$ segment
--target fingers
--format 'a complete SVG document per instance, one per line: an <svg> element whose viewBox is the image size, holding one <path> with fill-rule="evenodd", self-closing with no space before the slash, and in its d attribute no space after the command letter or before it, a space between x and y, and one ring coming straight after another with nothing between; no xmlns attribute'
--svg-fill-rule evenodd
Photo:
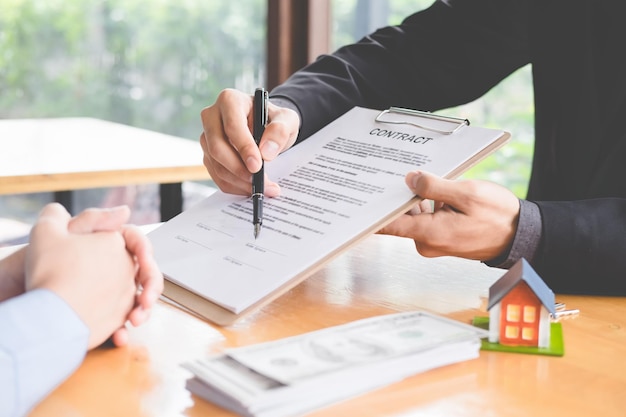
<svg viewBox="0 0 626 417"><path fill-rule="evenodd" d="M252 97L237 91L231 90L225 90L220 96L216 104L218 108L224 135L226 140L237 152L244 163L248 172L253 173L257 172L261 169L262 163L262 157L258 147L251 133L252 119ZM215 119L213 123L218 122ZM223 95L224 99L220 100Z"/></svg>
<svg viewBox="0 0 626 417"><path fill-rule="evenodd" d="M134 226L125 226L122 232L126 242L126 246L130 253L134 255L138 266L136 281L141 290L136 298L136 305L129 314L128 319L132 325L136 326L144 322L148 319L150 311L158 299L163 290L163 276L158 267L152 255L152 247L149 240L139 229Z"/></svg>
<svg viewBox="0 0 626 417"><path fill-rule="evenodd" d="M46 218L51 218L63 222L68 221L71 217L67 210L59 203L50 203L46 204L39 214L39 219Z"/></svg>
<svg viewBox="0 0 626 417"><path fill-rule="evenodd" d="M113 343L116 347L120 347L125 346L128 344L129 339L129 335L128 330L126 327L123 326L117 330L112 334L111 338Z"/></svg>
<svg viewBox="0 0 626 417"><path fill-rule="evenodd" d="M202 110L201 117L204 133L210 150L213 150L214 142L230 145L233 149L234 153L238 155L247 168L248 172L257 172L261 167L261 155L251 133L249 118L252 112L252 97L236 90L228 89L222 91L213 105ZM214 157L218 155L210 153Z"/></svg>
<svg viewBox="0 0 626 417"><path fill-rule="evenodd" d="M266 197L276 197L280 195L280 186L276 183L270 180L266 173L264 176L264 193Z"/></svg>
<svg viewBox="0 0 626 417"><path fill-rule="evenodd" d="M102 231L113 231L118 230L130 219L130 208L126 206L120 206L107 209L101 209L91 208L85 210L70 220L68 227L70 232L80 234Z"/></svg>
<svg viewBox="0 0 626 417"><path fill-rule="evenodd" d="M204 164L212 178L223 192L244 195L250 193L251 173L259 170L261 166L261 156L252 136L248 123L248 116L251 112L252 106L252 98L234 90L224 90L219 96L215 104L204 109L201 113L203 132L200 138L201 145L204 153ZM246 167L245 159L252 165ZM245 155L240 153L246 151Z"/></svg>
<svg viewBox="0 0 626 417"><path fill-rule="evenodd" d="M408 187L417 195L423 198L454 206L461 205L466 201L465 197L466 193L466 184L458 181L454 181L441 178L429 173L420 171L415 171L407 174L405 180Z"/></svg>
<svg viewBox="0 0 626 417"><path fill-rule="evenodd" d="M299 130L299 120L298 116L293 110L276 106L269 102L268 108L269 118L269 124L267 125L259 146L262 156L265 161L270 161L276 158L278 154L288 149L295 143Z"/></svg>
<svg viewBox="0 0 626 417"><path fill-rule="evenodd" d="M55 234L67 232L67 226L70 221L71 216L61 204L57 203L51 203L44 206L40 213L37 221L31 230L30 236L31 236L30 240L36 240L38 235L41 234L45 235L55 233Z"/></svg>
<svg viewBox="0 0 626 417"><path fill-rule="evenodd" d="M251 175L233 148L223 142L208 138L206 133L202 133L200 137L200 142L204 153L203 162L212 179L221 190L227 193L245 195L250 192L251 182Z"/></svg>
<svg viewBox="0 0 626 417"><path fill-rule="evenodd" d="M139 268L139 275L137 278L138 283L143 289L142 295L147 305L151 305L157 300L163 289L163 283L162 274L153 256L152 250L152 246L148 238L135 226L125 226L122 232L126 242L126 246L130 253L134 255Z"/></svg>
<svg viewBox="0 0 626 417"><path fill-rule="evenodd" d="M101 231L112 231L119 230L125 222L127 222L130 216L130 209L126 206L121 206L108 209L101 209L91 208L84 211L72 218L71 216L63 206L57 203L52 203L45 206L42 210L35 228L31 233L40 233L37 231L42 229L58 228L64 231L79 234L84 234Z"/></svg>
<svg viewBox="0 0 626 417"><path fill-rule="evenodd" d="M415 214L428 213L432 213L434 210L432 201L419 198L419 201L409 210L408 214L415 215Z"/></svg>
<svg viewBox="0 0 626 417"><path fill-rule="evenodd" d="M408 213L402 215L393 221L382 228L376 233L380 234L393 235L393 236L404 237L415 239L415 234L418 229L416 226L416 221L417 217L413 213Z"/></svg>

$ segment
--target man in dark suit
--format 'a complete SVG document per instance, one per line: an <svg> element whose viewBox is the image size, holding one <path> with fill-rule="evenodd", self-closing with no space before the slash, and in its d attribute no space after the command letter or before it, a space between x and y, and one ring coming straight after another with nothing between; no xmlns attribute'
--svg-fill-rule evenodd
<svg viewBox="0 0 626 417"><path fill-rule="evenodd" d="M600 2L589 0L576 2L529 0L441 0L425 10L408 17L401 25L382 29L307 66L271 92L270 121L258 151L245 122L251 107L251 97L233 90L224 90L214 105L202 111L204 132L201 138L207 168L223 191L246 194L250 191L250 173L260 169L261 158L268 161L356 105L381 109L395 106L434 111L473 101L523 65L532 64L535 100L535 154L527 199L519 200L500 186L480 181L452 182L424 173L409 173L407 183L416 194L437 202L430 207L424 203L380 232L414 238L418 251L426 256L452 255L476 259L505 269L524 256L556 292L626 295L626 130L623 125L626 112L626 28L620 20L626 11L626 3L616 1ZM279 194L278 185L267 179L266 195Z"/></svg>

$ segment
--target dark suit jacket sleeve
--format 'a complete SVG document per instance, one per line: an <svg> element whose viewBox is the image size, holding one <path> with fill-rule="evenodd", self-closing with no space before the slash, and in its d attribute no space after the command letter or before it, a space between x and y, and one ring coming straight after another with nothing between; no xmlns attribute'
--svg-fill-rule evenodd
<svg viewBox="0 0 626 417"><path fill-rule="evenodd" d="M626 199L605 198L573 201L536 202L540 209L543 227L542 238L533 266L537 272L555 292L612 295L626 295Z"/></svg>
<svg viewBox="0 0 626 417"><path fill-rule="evenodd" d="M479 97L511 73L529 62L527 36L525 23L526 3L519 0L486 0L478 1L460 0L436 1L430 8L410 16L399 26L383 28L355 44L344 47L332 54L319 57L316 61L293 75L284 84L271 91L271 97L289 100L295 104L302 117L302 123L299 140L305 138L355 106L381 109L396 106L428 111L435 111L469 102Z"/></svg>
<svg viewBox="0 0 626 417"><path fill-rule="evenodd" d="M321 56L313 63L296 73L283 84L272 91L271 96L292 102L302 116L301 130L298 140L302 140L355 106L383 109L393 105L427 111L435 111L469 102L479 97L513 72L530 62L527 20L528 4L522 0L439 0L428 9L410 16L400 26L383 28L355 44L341 48L333 54ZM532 267L558 292L604 293L609 294L626 293L623 275L626 271L626 203L622 200L591 200L576 202L538 202L543 220L543 239Z"/></svg>

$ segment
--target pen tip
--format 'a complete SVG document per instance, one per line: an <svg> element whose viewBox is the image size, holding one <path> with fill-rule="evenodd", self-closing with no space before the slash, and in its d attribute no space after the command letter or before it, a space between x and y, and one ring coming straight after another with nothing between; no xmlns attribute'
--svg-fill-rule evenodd
<svg viewBox="0 0 626 417"><path fill-rule="evenodd" d="M254 227L254 235L255 239L257 238L260 232L260 226L259 224L255 224Z"/></svg>

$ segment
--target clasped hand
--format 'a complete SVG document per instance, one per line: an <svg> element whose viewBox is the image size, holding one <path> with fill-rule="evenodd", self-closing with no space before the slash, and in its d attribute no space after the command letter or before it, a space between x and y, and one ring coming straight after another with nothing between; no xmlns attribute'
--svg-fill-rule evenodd
<svg viewBox="0 0 626 417"><path fill-rule="evenodd" d="M41 288L52 291L60 297L71 307L90 330L88 349L96 347L112 336L113 343L119 346L126 344L128 336L125 325L127 321L136 326L146 321L163 288L163 277L152 255L152 249L148 239L138 228L126 224L130 215L129 207L119 207L112 209L89 209L73 218L60 204L52 203L44 207L31 231L29 244L2 260L2 281L0 299L5 299L23 292Z"/></svg>

